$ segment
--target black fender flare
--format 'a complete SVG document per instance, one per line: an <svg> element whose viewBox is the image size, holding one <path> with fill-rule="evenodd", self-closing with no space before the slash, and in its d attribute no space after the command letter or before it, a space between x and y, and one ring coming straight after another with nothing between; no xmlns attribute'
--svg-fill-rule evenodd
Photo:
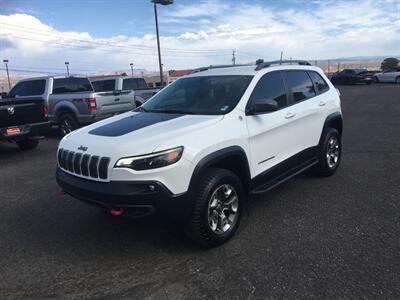
<svg viewBox="0 0 400 300"><path fill-rule="evenodd" d="M321 143L324 133L328 127L329 129L330 127L335 128L339 131L340 135L342 135L343 129L343 121L342 114L339 112L335 112L329 115L328 115L324 123L323 129L322 130L320 139L319 144Z"/></svg>
<svg viewBox="0 0 400 300"><path fill-rule="evenodd" d="M225 148L221 149L207 155L200 160L197 164L192 174L188 190L191 194L194 191L197 184L201 178L210 167L219 165L217 164L228 159L232 157L239 158L240 162L232 159L232 168L226 168L232 170L238 168L241 170L240 174L236 174L242 181L245 191L248 191L250 184L251 179L249 162L248 161L247 156L243 148L239 146L232 146Z"/></svg>

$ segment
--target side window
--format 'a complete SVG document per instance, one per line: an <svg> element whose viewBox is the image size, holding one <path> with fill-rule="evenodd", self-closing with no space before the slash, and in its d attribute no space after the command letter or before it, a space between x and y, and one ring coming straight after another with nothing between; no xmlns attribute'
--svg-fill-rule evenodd
<svg viewBox="0 0 400 300"><path fill-rule="evenodd" d="M271 99L277 101L279 108L283 108L288 104L286 90L283 80L282 76L280 72L272 72L265 75L259 80L250 97L249 103L255 100L260 99Z"/></svg>
<svg viewBox="0 0 400 300"><path fill-rule="evenodd" d="M34 80L32 81L31 81L29 94L33 96L36 95L41 95L44 93L46 84L46 80Z"/></svg>
<svg viewBox="0 0 400 300"><path fill-rule="evenodd" d="M28 81L23 81L25 82L20 82L15 85L11 90L9 94L9 95L11 98L15 98L17 96L28 96L29 94L29 88L30 82Z"/></svg>
<svg viewBox="0 0 400 300"><path fill-rule="evenodd" d="M92 86L93 86L95 92L101 92L110 91L114 91L115 89L115 80L102 80L98 81L92 82Z"/></svg>
<svg viewBox="0 0 400 300"><path fill-rule="evenodd" d="M317 89L320 94L325 92L329 90L329 87L325 80L316 72L312 71L310 71L309 74Z"/></svg>
<svg viewBox="0 0 400 300"><path fill-rule="evenodd" d="M293 96L294 102L299 102L316 96L316 92L315 92L313 84L308 74L304 71L285 71L285 75L289 88Z"/></svg>
<svg viewBox="0 0 400 300"><path fill-rule="evenodd" d="M92 86L87 78L56 78L58 79L54 79L53 86L53 94L71 93L74 92L92 92L93 90Z"/></svg>

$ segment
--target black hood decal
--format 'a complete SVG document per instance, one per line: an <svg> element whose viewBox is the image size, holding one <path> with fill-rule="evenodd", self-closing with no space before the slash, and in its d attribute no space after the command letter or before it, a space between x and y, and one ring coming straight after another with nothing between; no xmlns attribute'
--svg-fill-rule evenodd
<svg viewBox="0 0 400 300"><path fill-rule="evenodd" d="M89 134L112 137L120 136L157 123L166 121L181 117L185 115L177 114L154 113L146 112L142 112L133 115L113 122L99 127L89 131Z"/></svg>

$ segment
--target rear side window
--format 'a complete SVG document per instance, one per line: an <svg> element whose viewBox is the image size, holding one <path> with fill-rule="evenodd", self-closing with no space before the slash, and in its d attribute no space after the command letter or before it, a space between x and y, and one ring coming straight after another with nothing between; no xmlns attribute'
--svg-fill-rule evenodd
<svg viewBox="0 0 400 300"><path fill-rule="evenodd" d="M21 82L16 85L10 92L10 97L23 96L36 96L41 95L44 93L46 84L46 80L42 79L43 80L34 80Z"/></svg>
<svg viewBox="0 0 400 300"><path fill-rule="evenodd" d="M272 72L265 75L259 80L250 97L249 103L256 100L261 99L275 100L278 104L280 108L287 106L287 102L288 103L286 90L281 73L279 72Z"/></svg>
<svg viewBox="0 0 400 300"><path fill-rule="evenodd" d="M23 82L20 82L15 85L11 90L9 94L10 97L13 98L17 96L28 96L29 94L29 82L27 81Z"/></svg>
<svg viewBox="0 0 400 300"><path fill-rule="evenodd" d="M92 92L93 90L92 86L87 78L57 78L59 79L54 79L53 86L53 94L71 93L78 92Z"/></svg>
<svg viewBox="0 0 400 300"><path fill-rule="evenodd" d="M125 90L131 90L142 89L146 89L147 87L147 85L144 79L142 78L126 78L128 79L123 79L123 84L122 89Z"/></svg>
<svg viewBox="0 0 400 300"><path fill-rule="evenodd" d="M325 80L323 79L321 75L316 72L312 71L310 71L309 74L317 89L320 94L325 92L329 90L329 87Z"/></svg>
<svg viewBox="0 0 400 300"><path fill-rule="evenodd" d="M313 84L307 72L303 71L299 71L285 71L285 75L289 88L293 96L294 102L299 102L316 96L316 92L315 92Z"/></svg>
<svg viewBox="0 0 400 300"><path fill-rule="evenodd" d="M110 80L112 79L108 80L103 80L92 82L92 86L93 86L95 92L101 92L110 91L114 91L115 89L115 81L114 79Z"/></svg>

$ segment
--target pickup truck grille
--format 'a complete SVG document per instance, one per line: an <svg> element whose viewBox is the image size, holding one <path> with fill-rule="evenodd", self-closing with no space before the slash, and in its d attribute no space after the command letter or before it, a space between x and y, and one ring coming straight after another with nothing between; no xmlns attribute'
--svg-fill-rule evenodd
<svg viewBox="0 0 400 300"><path fill-rule="evenodd" d="M58 152L58 162L61 168L70 172L80 175L93 178L107 179L108 170L108 166L110 162L110 158L106 157L92 156L88 154L83 154L79 152L69 151L61 148Z"/></svg>

